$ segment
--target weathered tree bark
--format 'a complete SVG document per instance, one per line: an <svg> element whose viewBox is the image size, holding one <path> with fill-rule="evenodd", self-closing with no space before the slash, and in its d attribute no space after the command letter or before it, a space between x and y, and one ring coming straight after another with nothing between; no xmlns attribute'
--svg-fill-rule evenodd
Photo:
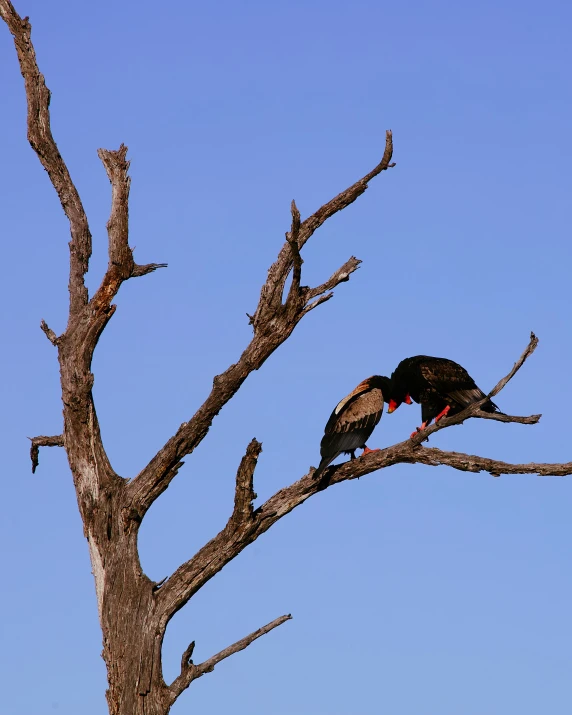
<svg viewBox="0 0 572 715"><path fill-rule="evenodd" d="M92 563L109 685L107 696L110 715L164 715L192 681L213 670L217 664L291 618L284 614L199 664L192 663L193 641L182 655L180 675L169 685L163 680L161 656L164 635L170 619L201 588L229 562L281 518L325 487L400 463L447 465L462 471L486 471L493 475L536 473L542 475L572 474L572 464L509 464L487 458L423 447L421 443L429 435L471 417L534 424L541 416L519 417L482 413L478 402L452 418L444 419L416 437L348 463L328 468L326 481L313 479L313 470L254 510L254 472L263 445L252 439L237 470L234 510L224 529L162 583L154 583L142 572L137 547L138 529L148 509L175 478L185 456L191 454L206 435L215 417L253 371L258 369L288 337L306 314L332 297L335 288L357 270L360 261L353 256L325 282L313 288L301 285L303 259L300 250L326 220L351 204L367 189L369 181L390 167L393 149L391 132L387 132L384 156L374 169L303 221L293 201L291 228L261 290L258 305L250 320L254 335L239 359L214 379L210 395L137 476L129 481L114 472L103 446L93 398L92 358L99 338L116 309L112 302L124 281L150 273L166 264L136 265L129 243L128 206L130 183L126 147L98 152L112 187L111 215L107 226L109 263L99 288L90 299L85 283L91 252L91 234L82 202L51 134L49 108L50 93L37 66L29 21L20 17L9 0L0 0L0 14L12 33L25 85L28 109L28 139L51 180L70 223L69 315L66 331L58 337L43 320L40 327L58 351L63 408L63 434L33 437L31 448L32 470L38 467L40 446L60 446L66 449ZM536 347L535 336L513 369L488 395L495 396L514 375ZM286 296L285 287L289 275L293 278Z"/></svg>

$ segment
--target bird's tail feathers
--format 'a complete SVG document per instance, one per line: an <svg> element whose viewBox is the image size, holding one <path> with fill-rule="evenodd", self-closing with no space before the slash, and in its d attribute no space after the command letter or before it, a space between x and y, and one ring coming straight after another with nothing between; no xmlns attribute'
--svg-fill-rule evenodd
<svg viewBox="0 0 572 715"><path fill-rule="evenodd" d="M312 477L314 479L318 479L322 477L323 473L326 469L333 461L339 454L339 452L331 456L326 456L322 458L317 469L315 471Z"/></svg>
<svg viewBox="0 0 572 715"><path fill-rule="evenodd" d="M490 401L484 403L481 407L480 409L485 412L493 413L495 412L500 414L504 414L492 400L488 400Z"/></svg>

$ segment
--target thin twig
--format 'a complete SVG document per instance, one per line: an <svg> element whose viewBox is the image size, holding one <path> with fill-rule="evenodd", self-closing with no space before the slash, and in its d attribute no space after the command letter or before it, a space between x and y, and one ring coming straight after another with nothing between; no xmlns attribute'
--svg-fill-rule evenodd
<svg viewBox="0 0 572 715"><path fill-rule="evenodd" d="M305 293L304 297L306 302L302 315L305 315L318 306L326 302L332 298L334 294L332 290L340 284L349 280L350 275L358 269L361 261L353 256L343 265L325 282L317 287L308 289Z"/></svg>
<svg viewBox="0 0 572 715"><path fill-rule="evenodd" d="M507 415L502 413L489 413L481 410L481 406L491 398L499 393L517 373L527 359L534 351L538 344L538 339L532 331L528 345L507 375L501 379L489 394L480 400L471 404L464 410L453 416L444 418L415 434L410 440L415 444L420 444L427 440L429 436L445 428L463 423L468 418L475 417L508 423L535 424L539 421L542 415L538 414L525 417Z"/></svg>
<svg viewBox="0 0 572 715"><path fill-rule="evenodd" d="M320 305L328 301L334 297L334 293L330 292L317 298L314 300L308 303L304 309L303 314L305 315Z"/></svg>
<svg viewBox="0 0 572 715"><path fill-rule="evenodd" d="M160 268L164 268L169 267L167 263L153 263L149 264L141 265L135 264L135 265L131 273L131 277L140 277L148 274Z"/></svg>
<svg viewBox="0 0 572 715"><path fill-rule="evenodd" d="M199 665L195 665L190 662L189 649L191 655L194 648L194 641L187 649L183 655L181 663L181 673L169 688L172 694L171 705L178 697L192 682L206 673L212 672L217 664L232 655L246 648L252 643L259 638L292 618L291 614L286 614L274 620L221 651Z"/></svg>
<svg viewBox="0 0 572 715"><path fill-rule="evenodd" d="M362 261L353 256L352 256L326 281L322 284L314 288L309 289L306 295L308 300L332 290L340 284L349 280L350 275L358 269Z"/></svg>
<svg viewBox="0 0 572 715"><path fill-rule="evenodd" d="M534 332L531 332L529 344L528 345L509 373L505 377L501 379L489 394L488 398L496 396L514 376L519 370L525 362L532 354L535 350L539 341Z"/></svg>
<svg viewBox="0 0 572 715"><path fill-rule="evenodd" d="M387 130L384 154L381 160L377 166L347 189L339 194L334 198L315 212L312 216L302 222L299 237L299 247L302 248L315 231L327 220L336 213L344 209L352 203L362 194L367 190L369 182L383 171L395 166L395 163L391 163L391 159L393 154L393 147L392 134L391 130Z"/></svg>

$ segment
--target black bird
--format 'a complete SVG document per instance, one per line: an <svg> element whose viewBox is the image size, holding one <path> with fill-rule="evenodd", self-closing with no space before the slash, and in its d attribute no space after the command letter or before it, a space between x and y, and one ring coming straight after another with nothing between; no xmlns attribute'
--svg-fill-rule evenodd
<svg viewBox="0 0 572 715"><path fill-rule="evenodd" d="M402 360L391 375L391 398L389 402L388 413L392 413L403 401L410 405L412 400L422 405L421 415L422 423L411 436L426 428L434 418L435 423L443 417L459 413L469 405L486 397L465 369L457 363L449 359L419 355ZM479 408L486 412L495 412L500 410L490 399Z"/></svg>
<svg viewBox="0 0 572 715"><path fill-rule="evenodd" d="M319 478L330 463L341 454L346 453L351 455L351 459L355 459L355 449L364 448L364 454L374 451L367 448L366 443L382 416L384 400L389 396L390 381L388 377L375 375L364 380L348 395L340 401L332 413L325 427L325 433L320 445L321 461L313 476L314 480Z"/></svg>

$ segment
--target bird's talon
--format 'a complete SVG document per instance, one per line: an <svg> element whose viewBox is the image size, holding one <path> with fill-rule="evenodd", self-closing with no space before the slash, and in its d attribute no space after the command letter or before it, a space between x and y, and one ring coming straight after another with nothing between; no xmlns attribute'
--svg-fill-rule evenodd
<svg viewBox="0 0 572 715"><path fill-rule="evenodd" d="M442 418L447 416L452 406L448 405L435 417L435 423L437 423Z"/></svg>
<svg viewBox="0 0 572 715"><path fill-rule="evenodd" d="M426 423L422 423L422 425L421 426L416 428L416 431L411 434L410 437L410 438L414 438L416 436L421 432L426 429L427 426Z"/></svg>

